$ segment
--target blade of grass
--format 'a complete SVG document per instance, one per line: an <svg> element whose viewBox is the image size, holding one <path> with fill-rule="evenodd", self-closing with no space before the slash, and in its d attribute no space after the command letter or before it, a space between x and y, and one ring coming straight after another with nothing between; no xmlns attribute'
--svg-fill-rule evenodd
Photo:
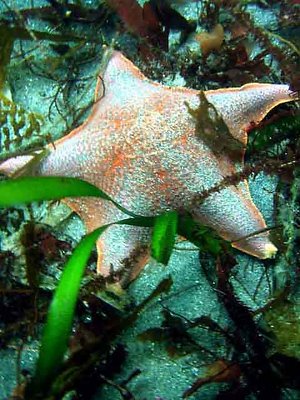
<svg viewBox="0 0 300 400"><path fill-rule="evenodd" d="M104 192L95 186L87 182L77 178L61 177L24 177L2 181L0 183L0 207L9 207L26 203L30 203L34 201L53 200L57 200L69 197L78 197L85 196L98 197L111 202L124 213L133 217L137 217L137 215L129 211L120 205Z"/></svg>
<svg viewBox="0 0 300 400"><path fill-rule="evenodd" d="M102 226L84 237L77 246L65 267L49 308L47 319L42 338L40 351L36 367L36 372L32 382L28 388L28 398L45 390L51 383L57 374L61 366L67 349L68 341L71 331L73 319L81 281L86 265L96 241L103 232L110 226L115 224L124 225L153 226L154 218L150 217L139 217L121 220L115 223Z"/></svg>
<svg viewBox="0 0 300 400"><path fill-rule="evenodd" d="M56 375L62 363L64 355L67 349L68 341L70 335L75 308L78 296L81 281L86 265L96 241L101 234L105 231L108 225L99 228L84 237L77 246L65 267L49 308L46 324L44 330L38 359L36 367L36 371L31 388L33 393L37 393L43 390L52 380Z"/></svg>
<svg viewBox="0 0 300 400"><path fill-rule="evenodd" d="M171 211L155 217L153 233L152 232L151 252L152 256L159 262L167 265L168 262L175 243L175 239L177 231L178 219L178 215L176 211Z"/></svg>

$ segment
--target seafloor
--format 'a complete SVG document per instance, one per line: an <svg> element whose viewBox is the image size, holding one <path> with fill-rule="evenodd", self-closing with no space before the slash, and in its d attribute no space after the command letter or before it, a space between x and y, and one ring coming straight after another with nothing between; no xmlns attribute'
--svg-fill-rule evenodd
<svg viewBox="0 0 300 400"><path fill-rule="evenodd" d="M91 259L83 282L70 342L68 358L81 350L86 356L74 361L79 373L74 381L59 381L56 398L49 391L44 398L111 400L178 400L193 386L189 399L261 399L268 390L274 399L297 399L300 395L300 385L294 371L300 366L299 267L299 109L295 103L276 107L265 123L254 131L245 160L255 173L249 176L251 195L269 227L279 250L275 259L261 261L233 249L227 257L227 272L220 271L220 259L186 241L177 243L167 266L151 261L128 287L118 292L96 275L96 252ZM157 0L138 2L134 0L86 1L36 1L0 0L0 160L39 149L69 132L86 118L90 109L104 46L111 46L121 51L137 65L147 77L170 86L183 86L204 90L241 85L250 82L287 83L299 91L299 37L300 7L298 1L211 1ZM0 399L24 399L22 389L34 372L45 315L65 262L84 233L83 222L63 204L53 202L0 210ZM201 47L201 32L211 32L218 23L225 31L220 42L208 45L208 50ZM124 318L157 289L156 294L124 325ZM119 333L109 339L110 324L119 325ZM147 19L146 7L151 7L156 21ZM279 170L270 167L275 159Z"/></svg>

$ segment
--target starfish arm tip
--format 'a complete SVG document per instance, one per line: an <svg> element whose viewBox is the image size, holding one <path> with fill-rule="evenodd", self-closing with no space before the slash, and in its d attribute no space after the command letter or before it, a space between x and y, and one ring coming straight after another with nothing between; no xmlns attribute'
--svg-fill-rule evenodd
<svg viewBox="0 0 300 400"><path fill-rule="evenodd" d="M268 259L273 258L275 257L278 250L272 243L267 243L265 246L264 251L264 255L263 259Z"/></svg>

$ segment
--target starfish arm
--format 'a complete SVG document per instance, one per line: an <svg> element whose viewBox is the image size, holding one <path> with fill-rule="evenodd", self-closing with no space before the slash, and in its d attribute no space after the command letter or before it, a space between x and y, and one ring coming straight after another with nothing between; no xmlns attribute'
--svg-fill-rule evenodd
<svg viewBox="0 0 300 400"><path fill-rule="evenodd" d="M96 91L96 98L112 94L114 95L116 89L125 87L128 93L128 84L133 85L131 84L135 81L137 85L139 82L144 81L150 82L135 65L120 52L118 51L113 51L109 49L104 53L102 64L100 68L100 73Z"/></svg>
<svg viewBox="0 0 300 400"><path fill-rule="evenodd" d="M291 101L296 99L295 93L291 91L288 85L278 84L249 83L239 88L229 88L207 91L205 93L206 97L216 108L222 116L233 136L245 146L247 143L247 132L252 125L256 125L265 117L267 113L279 104Z"/></svg>
<svg viewBox="0 0 300 400"><path fill-rule="evenodd" d="M247 187L240 188L234 186L230 186L217 193L212 194L205 202L198 207L194 207L191 212L195 219L212 228L222 237L231 242L232 246L244 252L261 259L269 258L275 255L277 250L275 246L270 241L268 232L266 232L266 224L261 214L253 202Z"/></svg>
<svg viewBox="0 0 300 400"><path fill-rule="evenodd" d="M17 156L6 160L0 164L0 174L2 174L8 176L12 176L17 173L29 163L33 158L34 157L29 155L25 155L23 156Z"/></svg>

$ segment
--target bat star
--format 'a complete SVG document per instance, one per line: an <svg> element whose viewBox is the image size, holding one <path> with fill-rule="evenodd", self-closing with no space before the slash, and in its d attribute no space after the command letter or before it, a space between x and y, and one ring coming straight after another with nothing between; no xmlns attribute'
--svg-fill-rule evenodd
<svg viewBox="0 0 300 400"><path fill-rule="evenodd" d="M195 196L203 190L207 190L221 182L224 177L234 174L242 168L247 139L247 129L253 122L258 123L275 105L293 100L294 96L288 85L251 83L238 88L229 88L205 91L205 97L221 115L228 128L233 140L240 144L241 150L238 158L233 158L226 149L215 151L213 139L210 144L196 132L196 121L190 111L200 106L199 91L177 87L167 87L148 79L126 58L119 52L111 51L96 89L96 101L89 117L82 125L49 147L49 154L41 160L33 174L41 176L65 176L81 178L99 187L130 211L142 215L155 215L168 210L186 210L198 221L212 228L239 250L262 259L272 257L276 252L276 248L271 242L266 231L256 235L251 235L267 228L264 219L252 201L246 181L226 187L218 192L213 193L200 204L195 204ZM149 228L129 226L111 226L97 242L98 260L98 271L106 275L131 263L133 270L138 270L146 263L149 253ZM73 198L64 200L83 220L89 232L102 225L127 217L110 202L94 198ZM30 156L21 156L4 162L0 167L0 171L10 173L29 160Z"/></svg>

